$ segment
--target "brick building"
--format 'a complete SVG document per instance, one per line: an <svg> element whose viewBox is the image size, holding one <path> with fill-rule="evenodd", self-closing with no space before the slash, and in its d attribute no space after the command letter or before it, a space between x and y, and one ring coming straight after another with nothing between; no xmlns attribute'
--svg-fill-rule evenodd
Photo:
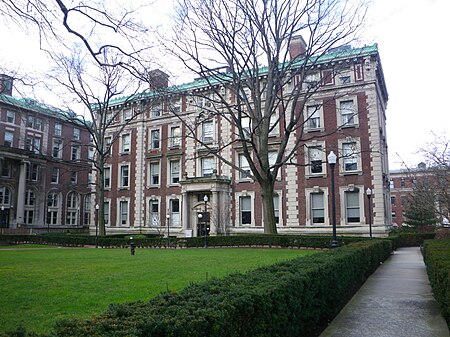
<svg viewBox="0 0 450 337"><path fill-rule="evenodd" d="M409 196L414 193L414 185L418 182L423 183L431 189L433 189L437 192L441 192L439 190L444 185L439 183L439 177L446 176L445 169L441 170L434 168L427 167L425 163L421 163L415 168L392 170L390 172L390 189L391 197L392 219L392 224L396 227L400 227L405 224L406 219L404 215ZM448 206L445 206L445 203L439 203L439 196L436 195L435 205L441 219L445 217L448 221ZM437 174L440 170L441 174Z"/></svg>
<svg viewBox="0 0 450 337"><path fill-rule="evenodd" d="M258 184L247 177L248 163L242 155L239 143L225 148L220 148L221 140L236 137L235 127L217 113L204 117L207 112L216 108L208 97L211 88L205 81L196 80L178 87L184 89L182 94L167 95L163 98L152 92L139 95L139 99L132 101L119 99L111 103L111 109L122 109L121 117L115 120L116 126L110 129L111 139L124 123L128 123L122 131L118 141L113 144L105 175L106 197L104 207L107 233L137 231L167 233L180 236L199 236L200 214L206 209L210 212L211 234L263 233L263 217L261 195ZM332 150L339 158L335 168L336 184L336 209L338 234L367 234L372 222L375 235L384 235L391 221L385 110L388 98L377 45L359 48L338 50L325 55L308 74L323 84L304 108L309 118L298 132L310 135L310 139L297 152L297 166L285 166L279 172L275 186L274 205L279 233L331 233L331 210L330 167L327 162L327 155ZM269 151L277 147L283 137L283 127L274 125L267 144ZM201 120L192 131L174 115L193 120ZM235 169L216 157L211 149L220 149L222 156L242 170ZM369 205L365 192L368 187L373 190L371 201L373 219L369 220ZM221 93L233 102L233 93L224 87ZM193 131L202 144L188 135ZM289 92L291 84L287 82L283 90ZM341 71L333 72L338 66Z"/></svg>
<svg viewBox="0 0 450 337"><path fill-rule="evenodd" d="M91 187L87 185L90 174L90 165L87 161L88 155L89 134L79 125L69 122L65 112L29 99L21 99L12 97L13 79L5 75L0 75L0 222L3 232L8 231L4 228L31 228L37 231L54 229L79 228L89 225L91 220Z"/></svg>

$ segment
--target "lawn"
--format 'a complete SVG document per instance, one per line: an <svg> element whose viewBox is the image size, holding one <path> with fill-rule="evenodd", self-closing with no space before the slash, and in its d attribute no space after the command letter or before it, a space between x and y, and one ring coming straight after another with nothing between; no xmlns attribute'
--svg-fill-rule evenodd
<svg viewBox="0 0 450 337"><path fill-rule="evenodd" d="M110 303L149 299L164 291L179 290L193 282L203 282L212 277L221 277L236 272L244 272L259 266L271 264L296 257L314 253L314 251L275 249L194 249L174 250L138 249L135 256L131 256L128 249L104 249L60 248L36 249L0 250L0 279L2 283L2 294L0 298L0 331L14 330L18 326L22 326L31 331L42 332L49 331L55 320L66 318L87 318L106 309Z"/></svg>

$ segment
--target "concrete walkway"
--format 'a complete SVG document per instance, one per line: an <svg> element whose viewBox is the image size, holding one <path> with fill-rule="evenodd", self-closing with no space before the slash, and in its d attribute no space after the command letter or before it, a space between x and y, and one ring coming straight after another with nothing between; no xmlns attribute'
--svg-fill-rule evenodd
<svg viewBox="0 0 450 337"><path fill-rule="evenodd" d="M319 337L450 337L450 333L446 323L440 313L438 305L433 297L424 262L419 248L402 248L395 251L391 257L373 273L361 288L321 335Z"/></svg>

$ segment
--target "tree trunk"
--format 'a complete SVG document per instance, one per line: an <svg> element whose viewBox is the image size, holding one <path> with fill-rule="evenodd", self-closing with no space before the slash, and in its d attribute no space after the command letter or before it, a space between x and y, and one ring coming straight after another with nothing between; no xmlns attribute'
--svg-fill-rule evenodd
<svg viewBox="0 0 450 337"><path fill-rule="evenodd" d="M106 234L105 222L104 211L104 197L105 199L104 192L104 168L103 170L104 165L100 164L97 169L98 173L98 197L97 204L99 205L98 216L98 220L97 218L98 223L99 235L101 236L105 236ZM100 160L101 163L105 163L104 162Z"/></svg>
<svg viewBox="0 0 450 337"><path fill-rule="evenodd" d="M273 198L274 192L273 184L269 182L265 181L260 184L262 191L262 203L264 218L264 234L277 234L277 231L275 215Z"/></svg>

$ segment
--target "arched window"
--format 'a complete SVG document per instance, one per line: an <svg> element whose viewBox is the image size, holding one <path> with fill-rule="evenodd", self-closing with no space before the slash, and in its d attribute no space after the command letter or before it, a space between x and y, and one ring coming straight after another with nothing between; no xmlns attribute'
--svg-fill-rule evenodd
<svg viewBox="0 0 450 337"><path fill-rule="evenodd" d="M50 192L47 197L47 224L50 225L56 225L58 224L58 220L60 204L60 198L58 194L54 192Z"/></svg>
<svg viewBox="0 0 450 337"><path fill-rule="evenodd" d="M78 222L79 199L79 195L75 192L69 192L67 196L66 205L66 225L71 226L76 226Z"/></svg>
<svg viewBox="0 0 450 337"><path fill-rule="evenodd" d="M90 225L91 223L91 214L92 200L92 196L91 194L87 194L84 198L84 205L83 210L84 208L84 214L83 223L86 225Z"/></svg>
<svg viewBox="0 0 450 337"><path fill-rule="evenodd" d="M0 205L10 205L10 198L11 194L10 190L6 187L0 187Z"/></svg>

